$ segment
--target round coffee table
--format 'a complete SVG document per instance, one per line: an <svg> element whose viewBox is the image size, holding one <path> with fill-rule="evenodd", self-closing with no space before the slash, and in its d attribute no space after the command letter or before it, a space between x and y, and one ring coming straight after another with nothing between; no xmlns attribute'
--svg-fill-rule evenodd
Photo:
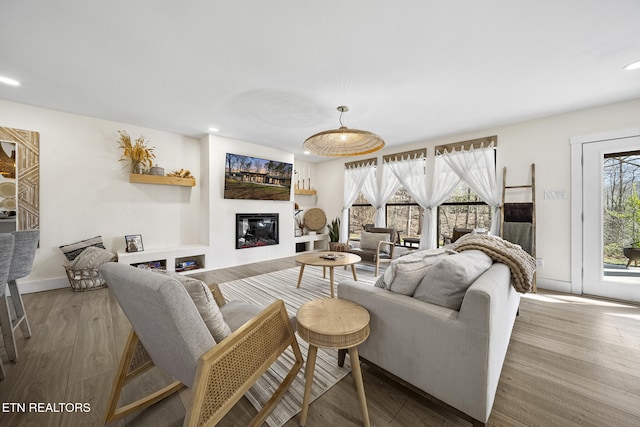
<svg viewBox="0 0 640 427"><path fill-rule="evenodd" d="M330 298L311 301L302 305L297 313L296 319L297 331L300 337L310 344L305 369L306 382L300 423L301 427L306 424L317 352L318 347L338 349L338 350L349 349L352 372L359 400L362 419L365 426L370 426L357 346L366 340L370 333L369 323L370 317L368 312L364 307L347 300Z"/></svg>
<svg viewBox="0 0 640 427"><path fill-rule="evenodd" d="M333 253L329 252L314 252L310 253L307 253L296 256L295 261L301 264L299 276L297 284L297 288L300 288L303 273L306 265L319 266L323 267L323 278L326 278L326 267L329 267L330 273L330 294L332 299L334 296L334 267L351 266L353 277L357 282L357 276L355 266L356 263L361 261L360 256L353 254L342 252ZM325 256L330 255L332 254L340 257L333 260L322 258Z"/></svg>

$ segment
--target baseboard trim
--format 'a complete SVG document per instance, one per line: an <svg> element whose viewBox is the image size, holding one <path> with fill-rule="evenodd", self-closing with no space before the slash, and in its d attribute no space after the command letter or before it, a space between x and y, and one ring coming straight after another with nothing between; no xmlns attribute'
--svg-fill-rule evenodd
<svg viewBox="0 0 640 427"><path fill-rule="evenodd" d="M54 278L24 282L18 280L19 291L21 294L25 294L46 291L57 289L66 288L70 288L70 285L66 277L61 277L59 278Z"/></svg>
<svg viewBox="0 0 640 427"><path fill-rule="evenodd" d="M553 279L543 278L536 278L537 288L567 293L571 293L571 283L569 282L561 281Z"/></svg>

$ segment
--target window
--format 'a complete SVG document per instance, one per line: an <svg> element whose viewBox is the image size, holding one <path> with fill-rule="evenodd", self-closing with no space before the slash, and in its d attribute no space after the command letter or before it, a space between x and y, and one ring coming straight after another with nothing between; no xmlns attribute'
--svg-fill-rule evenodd
<svg viewBox="0 0 640 427"><path fill-rule="evenodd" d="M387 226L390 228L395 228L398 232L401 239L405 237L414 237L420 234L422 229L423 215L424 208L420 207L404 188L400 188L387 204L386 211Z"/></svg>
<svg viewBox="0 0 640 427"><path fill-rule="evenodd" d="M466 183L461 182L458 187L454 192L443 204L438 207L437 214L438 247L450 242L453 237L454 228L471 230L472 229L483 228L487 230L491 229L492 213L492 209L473 192Z"/></svg>
<svg viewBox="0 0 640 427"><path fill-rule="evenodd" d="M375 220L375 209L367 200L361 191L356 200L349 210L349 240L359 240L360 234L366 224L374 224Z"/></svg>

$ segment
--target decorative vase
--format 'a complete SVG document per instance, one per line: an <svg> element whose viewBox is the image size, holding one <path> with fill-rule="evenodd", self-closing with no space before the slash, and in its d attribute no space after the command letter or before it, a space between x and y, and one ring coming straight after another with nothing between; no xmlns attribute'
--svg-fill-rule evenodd
<svg viewBox="0 0 640 427"><path fill-rule="evenodd" d="M143 164L140 162L131 160L131 173L134 174L143 174Z"/></svg>

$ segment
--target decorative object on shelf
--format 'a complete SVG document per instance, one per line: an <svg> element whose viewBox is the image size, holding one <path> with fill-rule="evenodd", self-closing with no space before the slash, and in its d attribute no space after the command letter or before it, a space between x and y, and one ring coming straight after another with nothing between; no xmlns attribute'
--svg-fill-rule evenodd
<svg viewBox="0 0 640 427"><path fill-rule="evenodd" d="M150 175L159 176L164 176L164 168L163 168L156 165L150 168L149 173Z"/></svg>
<svg viewBox="0 0 640 427"><path fill-rule="evenodd" d="M185 169L182 169L174 171L167 175L168 176L178 177L183 178L192 178L192 176L189 170Z"/></svg>
<svg viewBox="0 0 640 427"><path fill-rule="evenodd" d="M374 152L384 147L385 143L379 136L371 132L355 129L350 129L344 126L342 122L342 114L350 109L345 106L340 106L336 108L340 113L340 128L324 131L313 135L306 140L303 144L304 150L316 155L325 156L356 156Z"/></svg>
<svg viewBox="0 0 640 427"><path fill-rule="evenodd" d="M325 212L321 209L317 208L313 208L306 211L305 210L303 222L304 226L310 230L315 231L320 229L325 226L326 222L326 217Z"/></svg>
<svg viewBox="0 0 640 427"><path fill-rule="evenodd" d="M144 251L144 249L141 235L125 235L126 251L130 253L133 252L139 252Z"/></svg>
<svg viewBox="0 0 640 427"><path fill-rule="evenodd" d="M152 161L155 157L153 151L155 147L149 147L145 139L142 135L136 139L134 143L131 142L131 138L126 131L118 131L120 136L119 143L119 147L124 151L119 161L130 161L131 173L141 173L145 165L152 166Z"/></svg>
<svg viewBox="0 0 640 427"><path fill-rule="evenodd" d="M303 235L305 226L303 216L299 215L301 211L297 210L294 216L295 224L294 236L299 237Z"/></svg>

